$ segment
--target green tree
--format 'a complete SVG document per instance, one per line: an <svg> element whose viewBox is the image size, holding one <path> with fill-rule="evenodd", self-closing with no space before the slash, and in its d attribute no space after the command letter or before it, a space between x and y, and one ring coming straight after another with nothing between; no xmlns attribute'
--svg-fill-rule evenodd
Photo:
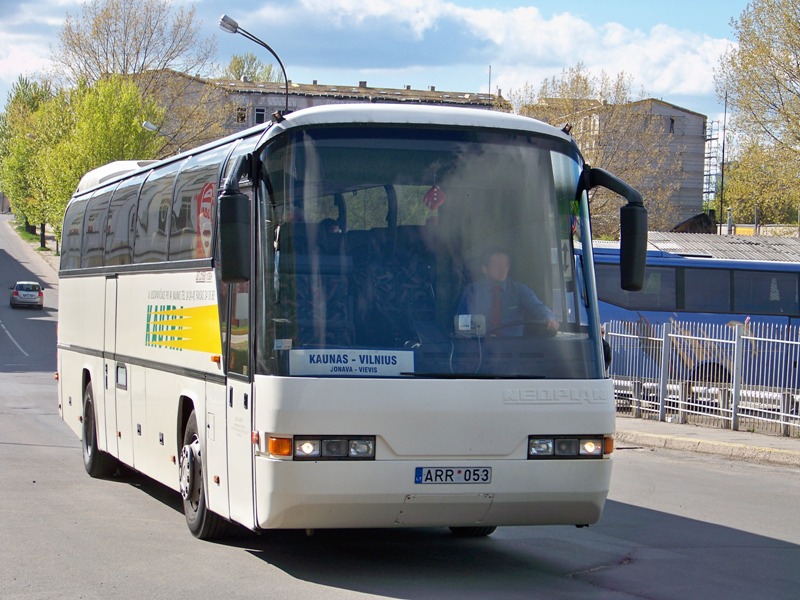
<svg viewBox="0 0 800 600"><path fill-rule="evenodd" d="M736 159L730 162L727 166L725 181L725 202L732 207L735 222L754 222L757 207L760 223L790 223L795 221L800 203L800 189L795 185L788 183L797 177L793 176L800 170L800 156L794 151L773 145L766 145L755 141L744 144Z"/></svg>
<svg viewBox="0 0 800 600"><path fill-rule="evenodd" d="M153 100L146 99L136 85L125 77L107 77L90 87L85 85L69 92L63 92L52 99L37 114L39 130L51 132L35 158L35 166L39 179L38 198L41 210L60 238L60 227L66 205L84 174L93 169L113 161L150 159L155 157L163 143L155 134L142 128L141 123L145 120L160 122L164 113Z"/></svg>
<svg viewBox="0 0 800 600"><path fill-rule="evenodd" d="M509 95L509 101L514 112L542 120L558 127L570 126L570 131L588 164L611 171L639 190L645 199L651 229L667 229L675 224L676 212L669 198L679 189L682 175L682 149L668 133L669 127L663 117L654 114L643 93L634 96L634 81L623 72L613 76L603 72L598 76L592 74L581 63L563 71L561 75L543 81L537 91L529 84ZM617 237L618 233L620 198L604 190L596 190L591 196L593 227L596 235Z"/></svg>
<svg viewBox="0 0 800 600"><path fill-rule="evenodd" d="M23 218L29 231L34 232L32 224L43 222L37 208L37 181L34 160L44 141L44 133L36 125L35 115L52 96L50 85L45 82L39 82L20 76L10 91L0 127L0 186L8 197L15 214Z"/></svg>
<svg viewBox="0 0 800 600"><path fill-rule="evenodd" d="M248 52L244 54L234 54L231 59L227 67L219 74L219 78L233 80L257 82L276 82L282 80L282 76L279 72L275 70L272 64L264 64L254 53Z"/></svg>
<svg viewBox="0 0 800 600"><path fill-rule="evenodd" d="M798 198L792 186L786 185L787 178L793 179L800 161L800 4L797 0L755 0L750 2L738 18L731 22L737 44L732 46L721 58L715 74L715 83L718 96L726 99L731 114L728 131L733 139L737 158L726 166L724 197L727 204L732 207L736 221L753 221L754 207L759 206L759 222L785 223L796 221Z"/></svg>

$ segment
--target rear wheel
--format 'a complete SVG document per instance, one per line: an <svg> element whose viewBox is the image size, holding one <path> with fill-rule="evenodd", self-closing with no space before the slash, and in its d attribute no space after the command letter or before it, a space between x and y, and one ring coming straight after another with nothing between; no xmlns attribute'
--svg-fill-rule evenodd
<svg viewBox="0 0 800 600"><path fill-rule="evenodd" d="M472 527L450 527L450 530L454 536L459 537L466 538L485 537L491 535L496 530L496 526L476 526Z"/></svg>
<svg viewBox="0 0 800 600"><path fill-rule="evenodd" d="M196 413L192 411L188 420L184 436L179 465L179 487L183 502L183 507L188 527L191 533L199 539L208 540L223 536L227 528L227 523L223 518L209 510L206 503L202 454L198 432Z"/></svg>
<svg viewBox="0 0 800 600"><path fill-rule="evenodd" d="M83 461L85 469L92 478L104 478L112 476L116 470L118 465L114 457L103 451L99 450L97 443L97 431L91 381L88 382L84 391L82 430Z"/></svg>

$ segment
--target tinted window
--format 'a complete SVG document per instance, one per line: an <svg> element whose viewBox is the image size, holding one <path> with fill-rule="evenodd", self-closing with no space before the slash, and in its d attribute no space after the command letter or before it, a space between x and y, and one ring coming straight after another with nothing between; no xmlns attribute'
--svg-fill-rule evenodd
<svg viewBox="0 0 800 600"><path fill-rule="evenodd" d="M701 312L730 312L730 288L731 282L730 271L726 269L685 269L684 273L685 279L685 310Z"/></svg>
<svg viewBox="0 0 800 600"><path fill-rule="evenodd" d="M797 315L799 311L798 302L798 283L796 274L747 271L734 272L734 307L736 312L759 314L786 314Z"/></svg>
<svg viewBox="0 0 800 600"><path fill-rule="evenodd" d="M628 292L620 288L620 282L619 265L605 265L597 264L596 269L596 275L599 299L621 307L638 310L667 311L674 311L676 307L676 277L674 268L666 267L655 267L647 266L643 289L637 292Z"/></svg>
<svg viewBox="0 0 800 600"><path fill-rule="evenodd" d="M97 193L89 200L84 221L84 233L82 241L81 266L83 268L103 266L104 244L104 233L106 226L107 210L114 188L110 188Z"/></svg>
<svg viewBox="0 0 800 600"><path fill-rule="evenodd" d="M62 234L61 260L60 267L62 270L79 268L81 263L80 255L81 251L81 240L83 232L83 218L87 203L87 198L83 198L71 202L66 210Z"/></svg>
<svg viewBox="0 0 800 600"><path fill-rule="evenodd" d="M115 191L110 204L107 222L105 245L105 265L121 265L133 263L133 249L136 219L136 211L139 189L146 176L143 174L132 179L123 181Z"/></svg>
<svg viewBox="0 0 800 600"><path fill-rule="evenodd" d="M143 187L138 205L136 234L134 248L134 262L141 263L166 261L167 257L167 248L172 196L175 178L181 163L172 163L153 172L148 178Z"/></svg>
<svg viewBox="0 0 800 600"><path fill-rule="evenodd" d="M213 227L213 211L217 194L220 166L230 148L229 145L191 159L181 171L177 183L172 209L169 260L183 260L197 258L206 258L210 256Z"/></svg>

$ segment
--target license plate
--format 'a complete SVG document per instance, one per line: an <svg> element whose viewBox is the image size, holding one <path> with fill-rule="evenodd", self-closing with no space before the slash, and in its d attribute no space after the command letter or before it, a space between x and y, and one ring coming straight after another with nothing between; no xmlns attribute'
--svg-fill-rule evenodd
<svg viewBox="0 0 800 600"><path fill-rule="evenodd" d="M491 482L492 467L416 467L415 472L415 484L487 484Z"/></svg>

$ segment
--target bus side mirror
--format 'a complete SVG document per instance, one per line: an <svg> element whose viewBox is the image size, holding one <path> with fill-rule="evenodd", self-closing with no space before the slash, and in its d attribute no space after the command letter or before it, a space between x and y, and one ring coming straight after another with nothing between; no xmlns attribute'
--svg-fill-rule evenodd
<svg viewBox="0 0 800 600"><path fill-rule="evenodd" d="M240 192L232 192L225 190L219 195L218 208L220 263L221 279L223 283L240 283L249 281L250 275L250 209L248 196Z"/></svg>
<svg viewBox="0 0 800 600"><path fill-rule="evenodd" d="M644 282L647 246L647 211L643 204L641 194L632 187L617 177L602 169L592 168L587 165L588 173L588 189L598 186L605 187L628 200L628 204L620 208L620 284L622 289L628 291L638 291L642 289Z"/></svg>
<svg viewBox="0 0 800 600"><path fill-rule="evenodd" d="M620 263L621 289L628 291L639 291L643 288L645 269L647 245L647 211L643 205L629 204L620 208Z"/></svg>
<svg viewBox="0 0 800 600"><path fill-rule="evenodd" d="M234 167L231 174L226 180L223 189L218 198L217 214L219 247L219 263L221 280L224 284L248 282L250 278L250 201L248 196L240 191L238 183L240 171L244 166L244 161L240 158L241 163Z"/></svg>

